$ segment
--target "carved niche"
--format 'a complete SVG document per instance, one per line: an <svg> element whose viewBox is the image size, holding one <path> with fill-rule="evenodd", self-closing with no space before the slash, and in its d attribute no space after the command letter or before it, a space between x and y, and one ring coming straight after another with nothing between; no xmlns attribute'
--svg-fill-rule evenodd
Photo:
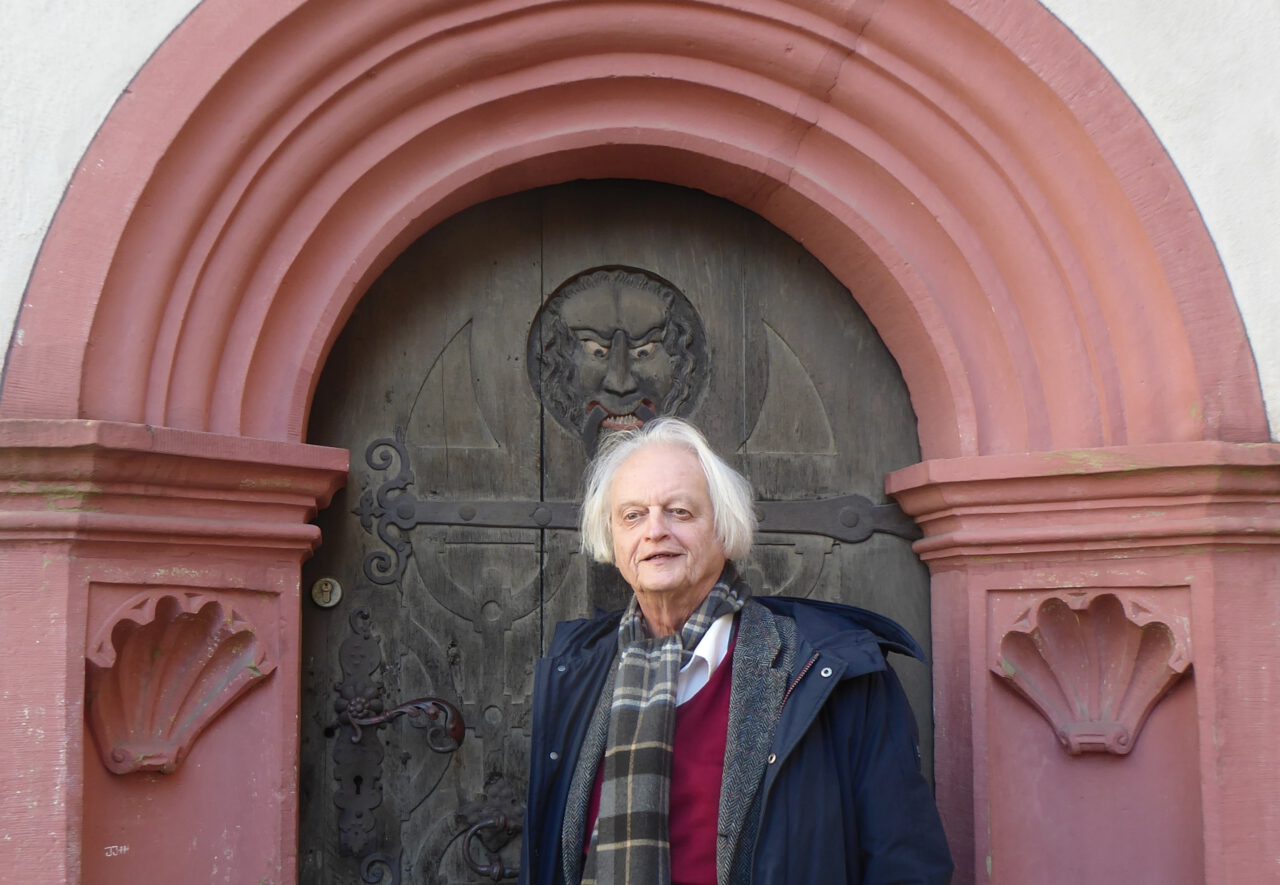
<svg viewBox="0 0 1280 885"><path fill-rule="evenodd" d="M87 719L104 765L116 775L145 770L172 773L177 769L202 731L241 696L264 681L275 669L253 627L235 611L200 593L147 594L130 601L99 633L88 654L86 679Z"/></svg>
<svg viewBox="0 0 1280 885"><path fill-rule="evenodd" d="M1173 616L1161 621L1143 604L1131 601L1128 608L1114 592L1091 596L1083 593L1050 596L1024 610L1011 629L1001 635L991 669L1001 680L1032 704L1050 724L1062 746L1072 755L1089 752L1130 753L1151 710L1191 666L1185 624Z"/></svg>
<svg viewBox="0 0 1280 885"><path fill-rule="evenodd" d="M701 320L689 300L670 283L649 271L626 267L603 267L580 272L562 284L540 309L532 325L527 346L527 370L535 392L559 424L583 442L589 454L594 454L599 433L635 427L659 415L686 416L706 388L708 368L706 335Z"/></svg>

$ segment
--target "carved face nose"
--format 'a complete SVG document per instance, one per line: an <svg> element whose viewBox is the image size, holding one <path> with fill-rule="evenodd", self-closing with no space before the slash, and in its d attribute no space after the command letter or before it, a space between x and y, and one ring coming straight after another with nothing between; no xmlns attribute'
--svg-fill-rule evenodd
<svg viewBox="0 0 1280 885"><path fill-rule="evenodd" d="M608 359L608 369L603 382L603 390L616 396L625 396L635 392L638 386L631 370L631 359L625 334L620 330L616 330L612 339Z"/></svg>

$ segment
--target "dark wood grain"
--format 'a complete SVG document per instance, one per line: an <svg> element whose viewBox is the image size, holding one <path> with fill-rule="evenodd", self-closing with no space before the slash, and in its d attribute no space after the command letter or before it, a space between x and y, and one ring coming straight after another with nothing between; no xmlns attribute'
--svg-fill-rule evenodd
<svg viewBox="0 0 1280 885"><path fill-rule="evenodd" d="M914 418L899 370L849 293L797 243L748 211L696 191L636 182L575 183L510 197L471 209L445 223L410 247L370 289L334 349L316 394L310 442L351 448L353 469L350 487L320 519L325 542L305 572L301 876L307 882L360 882L358 859L342 855L334 790L334 684L343 677L337 655L356 607L368 608L385 664L379 674L389 705L422 695L439 695L464 710L467 740L454 759L429 753L420 734L401 721L376 730L384 750L374 840L400 857L405 882L478 882L461 864L456 836L475 807L521 798L527 781L531 670L557 621L621 605L627 593L614 571L584 562L575 532L422 525L411 532L413 559L400 583L377 588L364 579L360 563L379 544L350 512L363 487L384 479L363 462L366 445L403 428L420 498L577 501L586 456L582 441L545 412L527 378L525 342L538 307L566 280L588 268L625 264L657 274L681 290L703 320L709 349L708 385L689 415L728 458L752 480L760 499L781 500L855 492L881 503L884 473L918 460ZM896 618L928 644L928 577L905 540L881 534L855 545L813 536L764 534L745 568L764 592L781 592L859 604ZM916 710L929 766L931 759L930 681L927 667L895 660ZM337 577L346 593L339 607L325 611L310 603L305 591L320 575ZM518 858L518 839L500 851L511 862Z"/></svg>

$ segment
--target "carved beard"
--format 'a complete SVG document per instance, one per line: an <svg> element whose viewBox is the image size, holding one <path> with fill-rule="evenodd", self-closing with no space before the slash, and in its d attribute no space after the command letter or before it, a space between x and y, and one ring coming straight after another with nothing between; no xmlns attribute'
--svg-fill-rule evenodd
<svg viewBox="0 0 1280 885"><path fill-rule="evenodd" d="M594 457L603 433L620 432L622 428L614 429L603 427L603 422L609 417L609 413L596 403L588 414L580 436L589 459ZM657 417L657 413L648 406L643 400L636 408L633 414L639 420L635 427L640 427Z"/></svg>

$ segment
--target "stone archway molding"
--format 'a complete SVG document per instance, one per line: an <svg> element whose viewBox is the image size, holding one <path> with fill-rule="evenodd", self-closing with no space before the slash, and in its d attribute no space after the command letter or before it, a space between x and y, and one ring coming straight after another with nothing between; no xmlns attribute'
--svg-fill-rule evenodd
<svg viewBox="0 0 1280 885"><path fill-rule="evenodd" d="M647 178L706 189L754 210L805 243L857 296L904 369L928 458L1203 439L1260 441L1268 435L1254 364L1227 281L1184 185L1135 108L1074 37L1033 1L795 3L493 2L426 4L406 0L362 6L206 0L152 59L108 119L72 183L36 267L11 351L0 411L6 417L95 418L281 440L302 440L313 386L329 347L369 281L413 238L466 205L529 187L584 177Z"/></svg>

